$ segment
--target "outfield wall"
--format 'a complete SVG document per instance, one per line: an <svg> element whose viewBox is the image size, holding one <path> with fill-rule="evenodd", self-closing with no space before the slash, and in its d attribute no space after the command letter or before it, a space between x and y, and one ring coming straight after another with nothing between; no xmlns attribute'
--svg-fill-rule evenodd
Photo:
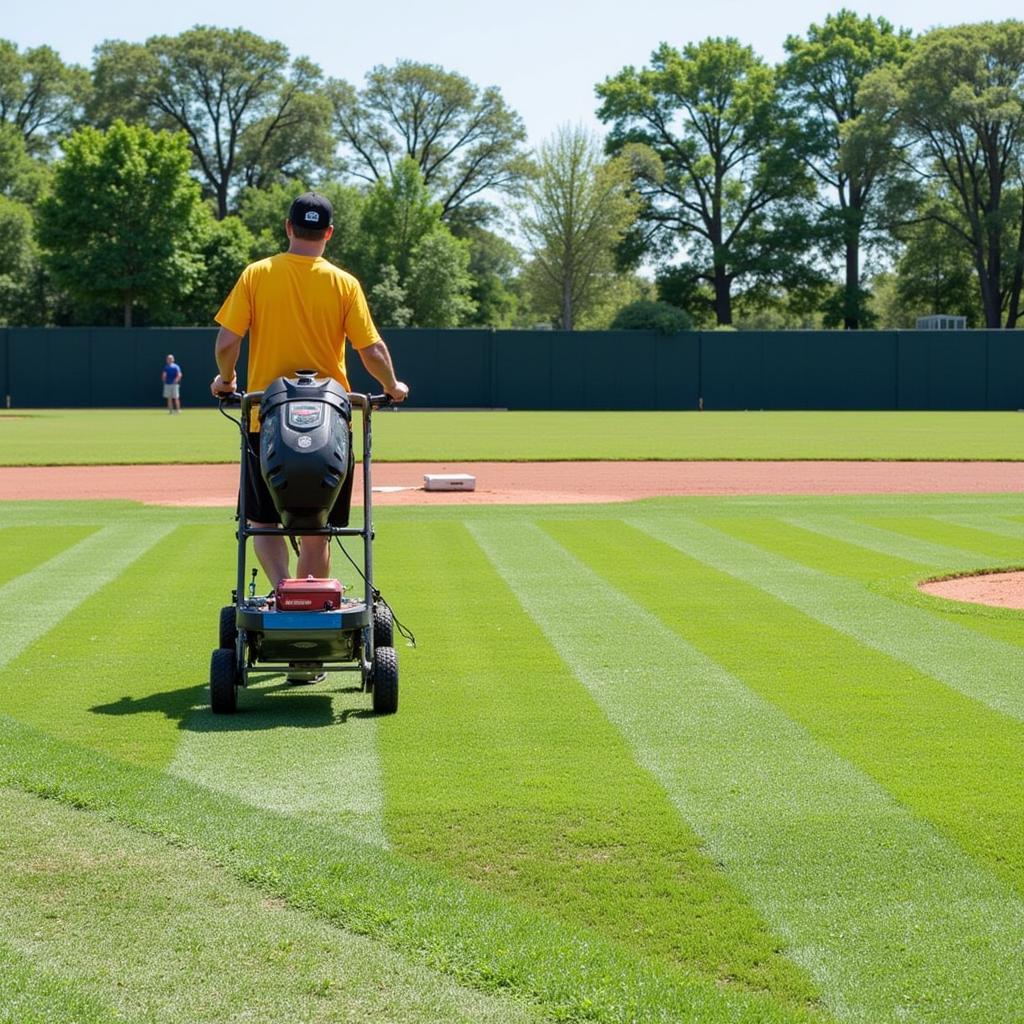
<svg viewBox="0 0 1024 1024"><path fill-rule="evenodd" d="M1024 408L1024 331L690 332L667 337L648 331L589 332L396 329L385 332L400 375L413 387L413 405L430 408L601 409L689 410L704 409L999 410ZM160 375L166 354L173 353L183 369L182 400L186 407L209 403L208 384L216 370L212 356L214 328L0 328L0 392L14 408L73 407L141 407L162 405ZM371 388L357 357L348 357L354 389Z"/></svg>

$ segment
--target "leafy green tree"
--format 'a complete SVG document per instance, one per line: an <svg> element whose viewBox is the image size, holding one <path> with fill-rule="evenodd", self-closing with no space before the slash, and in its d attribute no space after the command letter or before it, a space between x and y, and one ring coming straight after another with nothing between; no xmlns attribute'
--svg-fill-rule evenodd
<svg viewBox="0 0 1024 1024"><path fill-rule="evenodd" d="M469 273L470 247L466 241L455 238L449 231L443 229L427 234L413 250L410 270L406 283L406 292L414 323L421 326L450 327L464 324L474 312L475 305L470 295L472 279Z"/></svg>
<svg viewBox="0 0 1024 1024"><path fill-rule="evenodd" d="M197 26L176 36L153 36L144 45L110 40L98 46L94 69L94 96L89 112L101 126L117 118L146 123L156 129L179 129L187 133L198 176L215 201L218 218L227 216L236 190L243 185L262 187L279 180L307 177L330 160L330 103L322 88L322 73L316 65L303 57L291 61L286 47L245 30Z"/></svg>
<svg viewBox="0 0 1024 1024"><path fill-rule="evenodd" d="M20 133L31 155L46 155L59 140L79 122L90 87L89 73L78 65L66 65L54 50L45 45L20 52L16 44L8 40L0 40L0 125L10 125Z"/></svg>
<svg viewBox="0 0 1024 1024"><path fill-rule="evenodd" d="M986 327L1011 326L1018 324L1024 271L1024 218L1021 207L1022 146L1024 142L1024 23L1017 20L937 29L920 38L901 70L880 69L866 78L859 98L865 104L864 131L877 124L894 126L908 152L908 166L920 178L923 197L908 218L911 222L922 216L945 226L948 238L969 256L975 272Z"/></svg>
<svg viewBox="0 0 1024 1024"><path fill-rule="evenodd" d="M64 144L64 159L55 167L53 191L41 205L39 233L47 265L58 285L78 301L122 308L124 326L132 326L135 304L150 308L165 307L190 292L201 269L195 234L202 207L199 189L189 174L190 157L187 138L181 133L155 132L143 126L130 126L118 121L105 132L89 127L78 130Z"/></svg>
<svg viewBox="0 0 1024 1024"><path fill-rule="evenodd" d="M890 137L876 138L874 146L844 146L844 130L865 112L856 95L864 78L879 67L898 67L909 53L911 45L909 30L897 30L883 18L862 17L845 9L826 17L822 25L811 25L805 38L790 35L784 44L788 57L781 70L783 94L799 126L799 151L820 185L819 201L825 244L830 251L843 254L844 286L833 301L839 321L849 330L864 326L866 294L861 281L861 254L864 243L886 237L879 194L896 165L898 153Z"/></svg>
<svg viewBox="0 0 1024 1024"><path fill-rule="evenodd" d="M470 295L475 308L466 321L467 325L477 325L498 328L510 328L518 323L524 311L519 278L523 262L520 252L511 242L480 226L472 224L464 226L457 222L451 225L456 237L464 238L469 246L469 273L473 282Z"/></svg>
<svg viewBox="0 0 1024 1024"><path fill-rule="evenodd" d="M49 168L42 160L31 156L22 134L13 124L0 124L0 195L34 206L45 192L49 181Z"/></svg>
<svg viewBox="0 0 1024 1024"><path fill-rule="evenodd" d="M599 117L612 126L607 149L632 161L634 184L642 200L638 231L631 237L631 252L669 265L681 254L694 280L694 294L702 282L711 288L717 323L731 324L734 286L747 289L783 284L793 286L816 276L805 255L815 242L806 214L806 203L815 189L794 142L794 127L779 98L775 72L749 49L730 37L688 45L681 51L662 43L645 69L628 67L596 87L601 103Z"/></svg>
<svg viewBox="0 0 1024 1024"><path fill-rule="evenodd" d="M530 275L535 308L553 313L562 329L572 330L578 318L599 300L609 278L616 274L615 251L635 218L638 203L630 191L630 167L623 159L604 160L599 140L582 128L564 126L539 149L537 176L527 188L527 205L519 225L528 243L532 260Z"/></svg>
<svg viewBox="0 0 1024 1024"><path fill-rule="evenodd" d="M631 330L655 330L662 334L668 335L693 330L693 321L686 311L667 303L655 300L639 300L621 308L612 321L610 326L614 329Z"/></svg>
<svg viewBox="0 0 1024 1024"><path fill-rule="evenodd" d="M0 195L0 324L17 323L22 320L22 297L36 271L38 255L34 238L34 226L32 212L28 206L13 199Z"/></svg>
<svg viewBox="0 0 1024 1024"><path fill-rule="evenodd" d="M440 203L442 218L447 220L457 211L473 207L477 219L488 212L479 205L488 192L516 192L530 166L523 146L527 136L520 117L507 106L497 87L479 88L462 75L431 64L400 61L393 67L376 66L367 75L361 91L344 81L332 81L330 87L334 108L334 121L351 174L370 183L390 180L404 158L416 162L432 199Z"/></svg>
<svg viewBox="0 0 1024 1024"><path fill-rule="evenodd" d="M239 216L230 216L218 221L209 206L204 205L196 219L193 238L196 255L200 268L188 293L165 308L155 310L156 318L164 325L208 326L244 268L250 261L255 240Z"/></svg>

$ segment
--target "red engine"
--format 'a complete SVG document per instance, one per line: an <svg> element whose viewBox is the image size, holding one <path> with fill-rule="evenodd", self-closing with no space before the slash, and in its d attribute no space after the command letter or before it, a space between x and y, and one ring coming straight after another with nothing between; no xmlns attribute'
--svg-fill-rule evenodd
<svg viewBox="0 0 1024 1024"><path fill-rule="evenodd" d="M275 602L277 611L329 611L338 609L341 605L344 589L340 581L333 579L321 579L309 577L305 579L285 579L280 582L275 592Z"/></svg>

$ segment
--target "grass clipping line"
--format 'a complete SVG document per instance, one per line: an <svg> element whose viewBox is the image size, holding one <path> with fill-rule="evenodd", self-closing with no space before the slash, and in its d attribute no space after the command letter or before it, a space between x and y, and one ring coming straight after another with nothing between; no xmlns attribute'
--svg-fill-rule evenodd
<svg viewBox="0 0 1024 1024"><path fill-rule="evenodd" d="M296 907L384 943L469 986L485 991L505 990L536 1002L557 1021L630 1022L727 1021L745 1024L822 1020L821 1014L779 1006L765 997L721 991L712 982L664 969L583 929L574 929L343 835L301 824L288 816L260 810L230 797L55 740L0 715L0 783L79 808L101 812L113 820L181 845L199 847L233 874Z"/></svg>

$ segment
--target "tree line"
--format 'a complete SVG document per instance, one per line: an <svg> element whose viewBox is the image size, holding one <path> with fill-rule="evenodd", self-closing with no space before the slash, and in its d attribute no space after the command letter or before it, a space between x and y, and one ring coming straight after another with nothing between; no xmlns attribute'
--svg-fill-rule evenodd
<svg viewBox="0 0 1024 1024"><path fill-rule="evenodd" d="M358 88L253 32L202 26L138 43L110 39L96 47L91 69L68 65L48 46L26 50L0 39L0 322L15 324L207 324L245 263L281 250L287 205L298 191L316 187L334 204L336 229L326 255L361 278L378 321L388 326L713 327L896 327L927 313L964 314L971 326L1017 327L1024 273L1024 23L1013 20L936 29L922 35L843 9L785 41L785 59L773 66L734 37L656 48L645 67L624 67L595 86L597 116L608 129L604 139L568 124L531 152L522 120L495 87L480 87L457 72L410 60L372 69Z"/></svg>

